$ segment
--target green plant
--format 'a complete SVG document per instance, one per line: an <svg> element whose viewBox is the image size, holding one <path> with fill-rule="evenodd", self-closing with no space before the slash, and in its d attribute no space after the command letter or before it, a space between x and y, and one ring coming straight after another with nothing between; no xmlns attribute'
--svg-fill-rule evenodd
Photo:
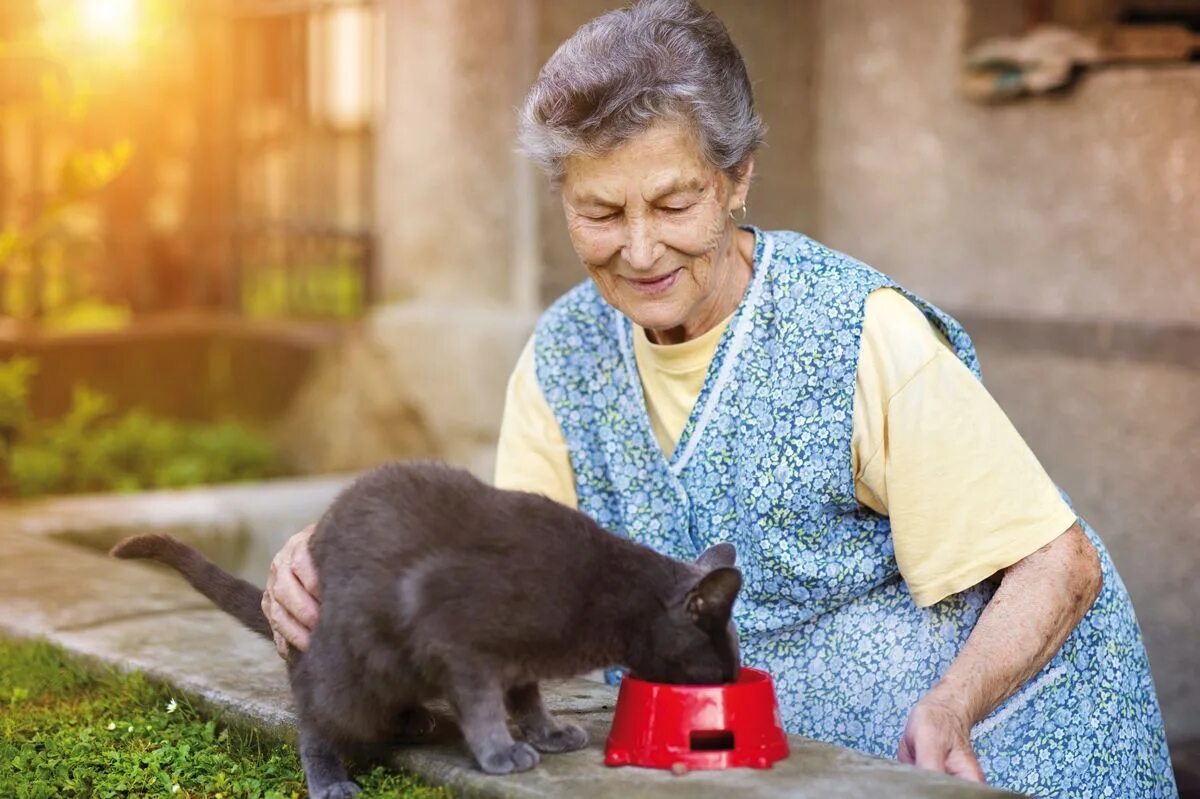
<svg viewBox="0 0 1200 799"><path fill-rule="evenodd" d="M123 172L135 150L129 139L121 139L109 147L76 150L67 154L61 166L55 187L29 221L0 227L0 272L6 277L0 295L0 309L13 317L29 317L40 310L52 317L55 330L108 329L128 323L129 311L125 306L105 303L96 298L73 297L68 289L78 277L62 268L70 245L79 238L66 221L67 211L101 191Z"/></svg>
<svg viewBox="0 0 1200 799"><path fill-rule="evenodd" d="M328 261L299 261L288 268L278 265L260 265L245 269L241 291L242 308L247 316L254 318L270 318L308 316L332 319L351 319L361 315L365 304L365 289L362 269L349 260Z"/></svg>
<svg viewBox="0 0 1200 799"><path fill-rule="evenodd" d="M94 289L85 271L77 268L71 254L77 248L90 246L91 234L79 215L126 170L137 151L124 122L103 135L88 109L98 104L98 119L106 117L104 106L94 102L95 65L79 58L79 51L61 46L71 38L60 36L57 48L46 34L53 28L62 33L65 19L78 16L66 3L40 9L27 2L6 16L0 31L0 72L6 76L5 92L0 93L0 111L8 128L22 118L39 120L32 133L40 139L38 150L46 155L8 163L5 170L39 176L34 181L5 177L18 193L22 184L38 187L36 192L19 193L13 198L21 213L0 220L0 312L18 318L52 316L57 329L110 328L122 324L128 313L126 307L83 296Z"/></svg>
<svg viewBox="0 0 1200 799"><path fill-rule="evenodd" d="M126 133L131 127L125 119L110 125L113 115L96 91L101 72L95 59L81 58L87 48L80 48L78 4L22 2L5 5L4 24L0 24L0 71L5 77L5 90L0 93L0 111L7 136L38 139L34 155L8 159L5 168L16 215L0 216L0 312L15 318L53 317L57 329L112 328L128 315L125 306L105 304L93 295L95 279L82 265L89 259L78 257L79 248L94 248L94 235L86 218L97 211L95 201L130 165L138 150Z"/></svg>
<svg viewBox="0 0 1200 799"><path fill-rule="evenodd" d="M28 397L30 380L37 370L37 363L31 358L15 357L6 362L0 362L0 457L4 452L20 430L28 423L29 415Z"/></svg>
<svg viewBox="0 0 1200 799"><path fill-rule="evenodd" d="M0 364L0 432L6 431L7 446L0 447L0 467L6 467L10 490L21 496L92 491L130 491L260 479L281 473L273 446L261 436L235 423L186 423L157 417L137 409L116 415L112 398L81 385L75 388L70 409L62 418L46 422L34 422L28 408L28 382L37 365L27 359Z"/></svg>
<svg viewBox="0 0 1200 799"><path fill-rule="evenodd" d="M48 309L46 316L42 320L42 331L59 334L86 331L92 332L117 329L127 326L133 317L129 306L105 302L94 298L83 298L72 304L59 305L47 303Z"/></svg>
<svg viewBox="0 0 1200 799"><path fill-rule="evenodd" d="M293 747L242 728L230 726L199 711L184 698L136 674L126 676L109 669L85 666L47 643L0 640L0 796L15 799L48 799L52 797L185 797L210 799L303 797L304 779ZM449 792L422 784L414 778L380 768L359 777L363 799L448 799Z"/></svg>

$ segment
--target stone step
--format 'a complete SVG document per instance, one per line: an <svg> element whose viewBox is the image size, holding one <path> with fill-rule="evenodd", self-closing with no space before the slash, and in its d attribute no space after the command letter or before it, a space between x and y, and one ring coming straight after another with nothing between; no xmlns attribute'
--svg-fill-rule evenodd
<svg viewBox="0 0 1200 799"><path fill-rule="evenodd" d="M289 536L318 519L340 491L354 479L352 474L300 477L169 490L153 490L128 494L98 494L50 497L0 504L0 529L67 541L106 551L119 540L138 533L154 532L172 535L194 547L239 576L257 582L265 575L271 558Z"/></svg>
<svg viewBox="0 0 1200 799"><path fill-rule="evenodd" d="M211 606L172 572L143 563L118 561L78 546L0 527L0 634L49 640L78 655L129 670L143 671L236 721L256 727L268 735L291 738L295 720L283 664L269 645ZM449 786L456 795L478 797L624 797L754 798L833 799L869 796L970 798L1009 794L799 737L790 737L791 756L768 770L697 771L681 776L658 770L604 767L602 755L616 693L610 687L585 680L573 680L544 686L548 706L586 728L592 740L588 747L575 753L545 756L540 767L526 774L492 778L478 771L459 740L399 749L394 762L431 783Z"/></svg>

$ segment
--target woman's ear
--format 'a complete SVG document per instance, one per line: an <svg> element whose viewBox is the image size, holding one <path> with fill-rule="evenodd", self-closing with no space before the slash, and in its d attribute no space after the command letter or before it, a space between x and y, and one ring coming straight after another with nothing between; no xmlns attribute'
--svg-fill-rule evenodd
<svg viewBox="0 0 1200 799"><path fill-rule="evenodd" d="M754 155L749 155L737 169L737 175L733 185L730 200L730 211L734 211L742 207L746 202L754 170L755 162Z"/></svg>
<svg viewBox="0 0 1200 799"><path fill-rule="evenodd" d="M739 178L738 182L739 186L744 186L748 189L753 173L755 165L755 156L751 153L745 160L739 170Z"/></svg>

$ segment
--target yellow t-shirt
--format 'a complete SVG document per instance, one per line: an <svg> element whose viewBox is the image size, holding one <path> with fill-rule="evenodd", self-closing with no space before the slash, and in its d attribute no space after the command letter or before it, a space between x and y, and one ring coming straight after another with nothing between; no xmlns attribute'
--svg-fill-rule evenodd
<svg viewBox="0 0 1200 799"><path fill-rule="evenodd" d="M961 362L917 307L893 289L873 291L866 302L855 394L850 456L858 502L890 518L896 562L916 602L923 607L970 587L1044 546L1069 528L1076 519L1037 460L997 403ZM576 508L575 479L566 443L537 382L532 337L521 355L509 382L498 447L495 482L498 487L537 492ZM663 452L670 456L698 397L727 320L698 338L677 345L655 345L639 329L634 337L634 351L652 427Z"/></svg>

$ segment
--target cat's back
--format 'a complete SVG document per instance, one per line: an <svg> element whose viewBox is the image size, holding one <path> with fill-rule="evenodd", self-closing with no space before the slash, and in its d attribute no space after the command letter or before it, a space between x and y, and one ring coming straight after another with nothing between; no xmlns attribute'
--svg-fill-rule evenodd
<svg viewBox="0 0 1200 799"><path fill-rule="evenodd" d="M431 529L452 516L460 518L471 513L476 505L487 500L484 495L491 489L468 472L433 461L388 462L364 473L340 493L323 516L313 541L313 554L320 560L331 559L342 560L338 555L355 556L365 550L375 555L392 554L427 540L433 542L439 538L438 531Z"/></svg>
<svg viewBox="0 0 1200 799"><path fill-rule="evenodd" d="M577 547L601 532L580 513L539 496L502 490L486 484L467 471L434 461L407 461L384 464L365 473L340 494L322 518L311 546L319 572L333 574L344 568L359 573L373 566L393 572L417 557L438 551L505 557L540 541L544 547L549 536L562 546Z"/></svg>

